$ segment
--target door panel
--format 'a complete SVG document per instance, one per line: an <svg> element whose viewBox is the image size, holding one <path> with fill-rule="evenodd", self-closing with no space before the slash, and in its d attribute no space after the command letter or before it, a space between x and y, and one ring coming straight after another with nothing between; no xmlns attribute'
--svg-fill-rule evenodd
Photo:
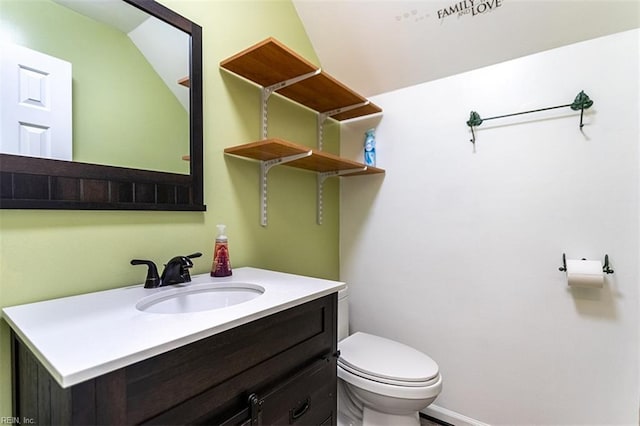
<svg viewBox="0 0 640 426"><path fill-rule="evenodd" d="M0 152L65 160L72 160L72 65L68 62L15 44L4 44L2 48L0 71L0 115L1 119Z"/></svg>

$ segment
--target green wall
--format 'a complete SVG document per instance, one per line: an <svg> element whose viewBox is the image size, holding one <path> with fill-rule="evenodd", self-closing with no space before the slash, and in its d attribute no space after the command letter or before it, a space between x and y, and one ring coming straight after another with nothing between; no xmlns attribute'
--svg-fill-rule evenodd
<svg viewBox="0 0 640 426"><path fill-rule="evenodd" d="M73 83L73 161L125 166L144 169L188 173L188 163L180 158L189 151L189 120L187 112L127 35L115 29L48 0L0 0L0 19L2 27L11 29L18 44L72 63ZM139 123L148 123L142 128Z"/></svg>
<svg viewBox="0 0 640 426"><path fill-rule="evenodd" d="M194 274L209 272L217 223L227 223L232 267L252 266L337 280L339 274L338 255L338 179L329 179L325 187L325 206L324 225L315 224L316 205L315 174L283 167L273 168L269 176L269 224L265 229L259 225L259 165L254 162L223 155L223 148L260 139L260 94L257 87L219 69L220 61L269 36L275 37L314 63L319 62L290 1L207 1L163 0L164 4L203 26L204 50L204 98L205 198L207 212L16 211L0 209L0 306L7 306L141 283L145 274L144 268L129 266L131 258L149 258L161 264L174 255L201 251L205 256L195 260ZM315 147L315 114L276 96L270 100L269 136L279 136ZM11 416L9 330L5 322L0 322L0 416ZM329 125L325 133L325 149L338 153L339 133L338 125Z"/></svg>

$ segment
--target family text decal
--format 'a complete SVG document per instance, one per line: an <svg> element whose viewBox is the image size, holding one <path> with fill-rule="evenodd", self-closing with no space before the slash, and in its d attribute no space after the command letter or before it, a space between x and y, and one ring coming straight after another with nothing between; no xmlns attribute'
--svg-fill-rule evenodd
<svg viewBox="0 0 640 426"><path fill-rule="evenodd" d="M444 8L437 10L437 18L441 20L450 16L455 16L460 17L465 15L476 16L492 11L502 6L502 0L463 0Z"/></svg>

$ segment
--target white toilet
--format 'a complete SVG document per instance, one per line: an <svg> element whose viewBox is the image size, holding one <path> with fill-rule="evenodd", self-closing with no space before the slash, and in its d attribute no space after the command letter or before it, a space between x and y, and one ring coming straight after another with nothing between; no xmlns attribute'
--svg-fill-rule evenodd
<svg viewBox="0 0 640 426"><path fill-rule="evenodd" d="M406 426L416 426L420 424L418 412L433 402L441 391L442 381L437 364L426 355L413 348L395 341L360 332L349 335L348 326L348 294L346 288L338 293L338 346L340 353L337 364L338 378L338 426Z"/></svg>

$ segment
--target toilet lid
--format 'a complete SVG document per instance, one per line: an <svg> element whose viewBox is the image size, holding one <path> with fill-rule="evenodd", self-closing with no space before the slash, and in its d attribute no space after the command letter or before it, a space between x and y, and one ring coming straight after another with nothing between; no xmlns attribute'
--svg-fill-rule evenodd
<svg viewBox="0 0 640 426"><path fill-rule="evenodd" d="M365 375L385 381L404 382L426 382L437 376L439 372L438 365L427 355L413 348L395 341L361 332L357 332L339 342L340 356L338 362L353 370L361 372Z"/></svg>

